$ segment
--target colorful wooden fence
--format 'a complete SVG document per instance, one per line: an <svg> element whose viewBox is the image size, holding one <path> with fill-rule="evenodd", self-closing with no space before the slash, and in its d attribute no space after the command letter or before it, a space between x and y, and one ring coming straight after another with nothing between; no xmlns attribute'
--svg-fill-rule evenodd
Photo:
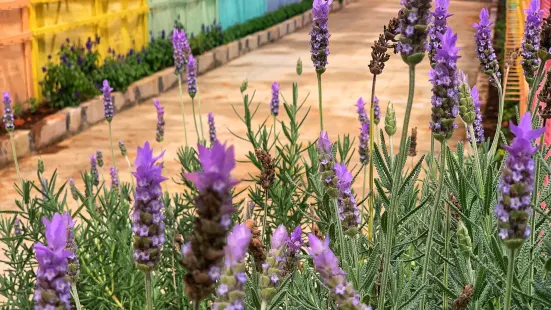
<svg viewBox="0 0 551 310"><path fill-rule="evenodd" d="M174 22L177 18L183 24L187 33L192 34L200 33L202 25L211 25L217 18L218 0L148 0L150 8L149 30L156 36L160 34L164 29L167 33L174 28Z"/></svg>

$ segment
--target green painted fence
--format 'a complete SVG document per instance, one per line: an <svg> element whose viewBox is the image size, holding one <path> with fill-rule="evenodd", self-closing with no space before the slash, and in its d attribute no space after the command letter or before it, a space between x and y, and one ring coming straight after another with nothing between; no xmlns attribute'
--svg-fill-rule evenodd
<svg viewBox="0 0 551 310"><path fill-rule="evenodd" d="M266 12L266 0L218 0L218 8L219 20L222 27L224 29L239 23L242 23L250 19L264 15Z"/></svg>
<svg viewBox="0 0 551 310"><path fill-rule="evenodd" d="M150 7L149 26L150 31L156 37L164 30L168 32L174 28L174 21L179 18L189 36L193 33L197 34L201 32L202 25L211 25L217 18L217 12L218 6L217 2L222 0L147 0ZM258 0L245 0L255 2ZM234 2L230 0L229 2Z"/></svg>

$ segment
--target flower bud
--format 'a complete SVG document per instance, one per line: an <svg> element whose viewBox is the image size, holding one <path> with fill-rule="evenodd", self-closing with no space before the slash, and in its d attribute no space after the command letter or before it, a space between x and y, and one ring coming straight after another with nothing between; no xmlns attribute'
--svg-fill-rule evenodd
<svg viewBox="0 0 551 310"><path fill-rule="evenodd" d="M301 58L299 57L297 61L296 68L296 72L298 76L302 76L301 75L303 71L303 67Z"/></svg>
<svg viewBox="0 0 551 310"><path fill-rule="evenodd" d="M394 105L390 102L389 102L387 107L385 119L385 131L389 136L393 136L396 132L397 129L396 116L393 106Z"/></svg>
<svg viewBox="0 0 551 310"><path fill-rule="evenodd" d="M466 259L471 257L472 252L472 245L471 238L470 238L468 230L462 221L459 221L457 226L457 230L458 242L459 248L462 254Z"/></svg>

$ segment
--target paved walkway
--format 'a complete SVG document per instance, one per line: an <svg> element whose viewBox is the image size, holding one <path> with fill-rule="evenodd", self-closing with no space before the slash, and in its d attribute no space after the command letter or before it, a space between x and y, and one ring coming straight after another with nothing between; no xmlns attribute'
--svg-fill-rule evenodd
<svg viewBox="0 0 551 310"><path fill-rule="evenodd" d="M203 125L207 126L206 114L211 111L215 114L219 139L236 145L237 158L241 160L252 147L234 137L228 132L228 127L238 134L244 134L245 128L234 114L231 105L235 105L238 111L242 111L242 103L239 87L242 80L249 79L249 93L256 89L255 102L262 102L257 118L257 122L268 115L272 81L279 81L285 98L292 98L291 91L292 82L296 81L295 62L300 56L304 63L304 72L301 78L299 94L301 99L310 92L306 105L313 108L303 128L302 139L312 141L319 135L316 76L310 62L308 29L303 29L274 43L254 51L202 76L198 80L201 91L202 111L204 115ZM361 0L330 16L329 28L332 34L328 70L323 76L324 120L331 139L346 133L356 136L359 128L354 104L359 97L369 98L371 78L367 65L370 60L371 45L390 18L396 16L400 7L398 0ZM155 142L156 113L152 103L146 103L116 115L113 122L114 140L124 140L129 150L129 156L133 161L137 145L143 145L145 140L150 140L157 151L161 148L166 149L166 175L178 179L180 166L175 160L178 148L184 143L178 91L174 89L160 96L161 103L165 106L166 122L166 138L162 146ZM106 164L104 168L107 177L111 159L109 151L108 128L106 123L101 123L52 147L40 154L19 161L23 178L36 179L36 168L38 156L42 156L46 165L46 175L50 175L57 169L59 183L71 177L77 180L77 186L81 187L80 172L89 168L89 156L99 149L103 150ZM488 4L466 1L452 1L450 11L455 15L449 19L451 25L459 35L458 45L462 48L459 66L469 76L470 84L474 83L478 65L475 55L472 23L477 21L479 9ZM378 78L376 94L381 99L383 116L389 99L395 104L399 126L402 120L407 94L408 82L407 67L399 57L393 57L387 64L383 74ZM417 67L414 105L410 127L419 127L419 153L426 153L430 147L429 131L431 86L428 80L429 65L426 61ZM15 169L11 167L0 171L0 208L5 210L15 208L14 199L18 197L12 185L17 181ZM131 180L124 161L117 149L117 162L123 182ZM239 163L235 177L246 177L252 166ZM190 114L187 118L190 142L195 140L193 121ZM457 130L451 145L464 137L464 130ZM168 186L170 191L182 190L179 185L170 180ZM186 105L187 112L191 112L191 106Z"/></svg>

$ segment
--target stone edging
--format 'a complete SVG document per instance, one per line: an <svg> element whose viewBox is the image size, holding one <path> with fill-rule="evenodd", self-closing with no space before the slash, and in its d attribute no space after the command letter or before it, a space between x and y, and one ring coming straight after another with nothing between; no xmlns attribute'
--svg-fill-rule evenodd
<svg viewBox="0 0 551 310"><path fill-rule="evenodd" d="M99 96L75 107L68 107L44 118L33 126L31 130L15 130L14 135L15 146L18 158L22 158L53 144L59 142L88 128L104 120L104 111L102 98ZM312 11L308 10L302 14L291 18L279 24L216 48L196 57L198 74L203 74L230 61L256 49L268 43L273 42L306 26L312 21ZM168 68L131 84L125 93L117 92L112 93L115 111L119 112L145 102L163 92L177 86L177 79L174 73L174 68ZM0 170L13 162L12 150L9 139L0 142ZM342 5L335 1L331 5L332 12L338 11L352 2L357 0L344 0Z"/></svg>

